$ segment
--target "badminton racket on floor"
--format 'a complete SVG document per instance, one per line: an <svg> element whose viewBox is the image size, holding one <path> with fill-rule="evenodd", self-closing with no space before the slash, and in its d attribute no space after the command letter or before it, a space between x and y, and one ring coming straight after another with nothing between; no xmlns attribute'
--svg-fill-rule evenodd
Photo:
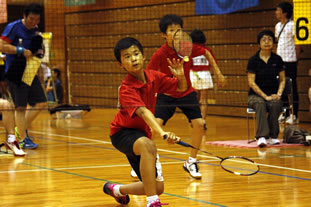
<svg viewBox="0 0 311 207"><path fill-rule="evenodd" d="M184 62L188 62L192 52L192 49L193 45L191 37L184 31L180 29L176 31L173 37L173 48L176 52L178 56L184 60Z"/></svg>
<svg viewBox="0 0 311 207"><path fill-rule="evenodd" d="M222 169L228 172L236 175L245 176L249 176L254 175L260 171L260 168L258 164L257 164L252 160L251 159L240 156L231 156L225 157L223 158L212 153L202 150L191 145L183 141L180 141L176 143L182 146L192 148L204 153L211 155L220 159L220 165ZM164 139L166 139L168 135L164 135Z"/></svg>

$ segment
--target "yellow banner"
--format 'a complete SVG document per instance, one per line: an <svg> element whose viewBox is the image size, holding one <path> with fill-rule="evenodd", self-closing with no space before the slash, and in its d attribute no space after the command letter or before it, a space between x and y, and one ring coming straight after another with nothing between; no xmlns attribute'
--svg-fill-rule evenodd
<svg viewBox="0 0 311 207"><path fill-rule="evenodd" d="M300 45L307 44L311 44L311 38L310 34L311 30L311 0L295 0L293 1L294 5L294 13L295 33L295 44Z"/></svg>
<svg viewBox="0 0 311 207"><path fill-rule="evenodd" d="M25 70L22 77L22 81L28 85L31 86L35 76L36 75L41 64L41 60L38 58L34 56L30 57L32 58L27 59L26 66Z"/></svg>

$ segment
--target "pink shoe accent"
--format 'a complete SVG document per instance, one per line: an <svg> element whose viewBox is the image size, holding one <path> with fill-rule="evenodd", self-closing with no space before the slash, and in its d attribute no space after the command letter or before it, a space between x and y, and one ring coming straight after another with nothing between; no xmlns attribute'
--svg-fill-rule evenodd
<svg viewBox="0 0 311 207"><path fill-rule="evenodd" d="M119 197L118 197L113 193L113 189L116 184L112 184L108 182L104 184L103 189L104 193L105 193L115 198L116 201L121 204L128 204L130 200L129 196L127 195Z"/></svg>
<svg viewBox="0 0 311 207"><path fill-rule="evenodd" d="M170 205L167 203L161 203L159 199L150 204L145 207L160 207L166 205Z"/></svg>

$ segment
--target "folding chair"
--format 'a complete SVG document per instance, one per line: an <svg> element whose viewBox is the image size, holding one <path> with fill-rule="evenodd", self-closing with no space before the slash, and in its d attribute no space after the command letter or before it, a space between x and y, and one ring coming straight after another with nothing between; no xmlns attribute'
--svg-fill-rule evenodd
<svg viewBox="0 0 311 207"><path fill-rule="evenodd" d="M282 107L282 111L281 113L285 116L288 109L291 116L292 113L293 115L293 96L292 83L292 79L288 77L286 77L284 90L283 92L283 96L287 96L288 100L288 106L284 106ZM248 143L251 143L257 140L255 138L251 140L250 137L250 128L249 119L249 115L252 115L254 120L254 134L256 134L256 113L255 109L251 108L252 107L247 107L246 111L247 117L248 138ZM284 125L285 123L285 119L283 123Z"/></svg>
<svg viewBox="0 0 311 207"><path fill-rule="evenodd" d="M256 134L256 113L255 109L251 108L252 107L247 107L246 111L247 115L247 120L248 136L248 143L251 143L257 140L256 139L255 137L253 140L250 140L250 128L249 119L249 115L251 114L254 120L254 134Z"/></svg>

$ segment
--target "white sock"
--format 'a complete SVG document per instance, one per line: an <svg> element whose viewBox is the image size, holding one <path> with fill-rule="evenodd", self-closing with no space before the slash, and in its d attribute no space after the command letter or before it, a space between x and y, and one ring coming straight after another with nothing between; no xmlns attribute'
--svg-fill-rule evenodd
<svg viewBox="0 0 311 207"><path fill-rule="evenodd" d="M121 185L115 185L113 188L113 192L115 196L119 197L124 196L120 191L120 189Z"/></svg>
<svg viewBox="0 0 311 207"><path fill-rule="evenodd" d="M11 143L15 141L16 141L16 139L15 135L11 134L9 134L7 139L9 143Z"/></svg>
<svg viewBox="0 0 311 207"><path fill-rule="evenodd" d="M155 195L147 197L147 204L149 204L159 199L158 195Z"/></svg>
<svg viewBox="0 0 311 207"><path fill-rule="evenodd" d="M189 157L188 160L189 163L192 163L197 162L197 159L195 158Z"/></svg>

